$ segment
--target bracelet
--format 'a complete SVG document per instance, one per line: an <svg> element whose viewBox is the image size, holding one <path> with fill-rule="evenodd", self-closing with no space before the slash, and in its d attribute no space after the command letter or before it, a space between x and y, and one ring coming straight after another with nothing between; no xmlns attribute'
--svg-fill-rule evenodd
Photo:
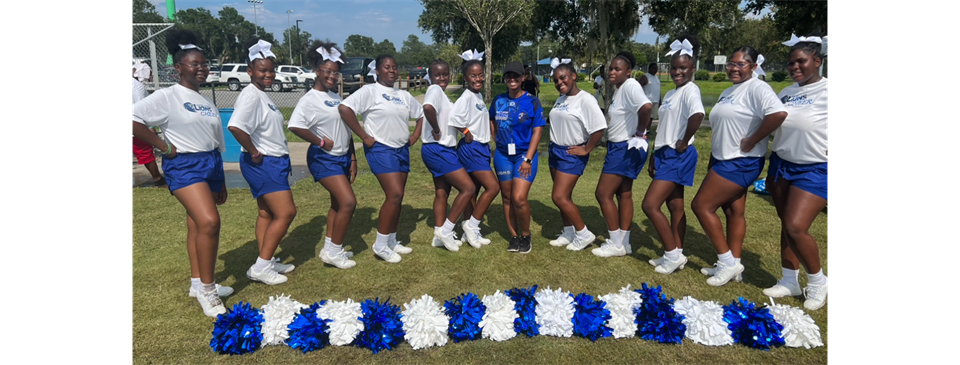
<svg viewBox="0 0 960 365"><path fill-rule="evenodd" d="M465 134L469 133L469 128L465 128L464 132L463 130L463 135L467 135Z"/></svg>
<svg viewBox="0 0 960 365"><path fill-rule="evenodd" d="M323 148L321 147L324 147L325 143L325 141L322 137L321 139L321 142L319 146L319 147Z"/></svg>
<svg viewBox="0 0 960 365"><path fill-rule="evenodd" d="M256 158L261 156L261 154L259 150L258 153L255 155L251 155L251 158Z"/></svg>
<svg viewBox="0 0 960 365"><path fill-rule="evenodd" d="M168 155L171 151L172 149L170 143L165 141L165 142L167 146L167 151L162 155Z"/></svg>

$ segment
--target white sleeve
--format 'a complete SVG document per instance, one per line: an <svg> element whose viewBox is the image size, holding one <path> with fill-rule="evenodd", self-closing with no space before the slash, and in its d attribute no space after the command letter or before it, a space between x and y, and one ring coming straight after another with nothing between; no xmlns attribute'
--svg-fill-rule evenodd
<svg viewBox="0 0 960 365"><path fill-rule="evenodd" d="M355 114L359 115L374 107L375 103L373 95L376 89L375 85L370 84L369 86L364 86L341 102L341 104L346 106L353 110Z"/></svg>
<svg viewBox="0 0 960 365"><path fill-rule="evenodd" d="M764 116L783 111L787 111L785 107L771 87L763 81L753 91L751 97L754 103L754 112Z"/></svg>
<svg viewBox="0 0 960 365"><path fill-rule="evenodd" d="M313 116L318 115L309 104L308 98L304 97L299 101L291 115L288 125L288 129L292 127L306 129L310 129L316 122L315 118L307 118L308 113Z"/></svg>
<svg viewBox="0 0 960 365"><path fill-rule="evenodd" d="M135 104L146 97L146 92L142 84L136 83L134 85L132 98L133 102L133 104Z"/></svg>
<svg viewBox="0 0 960 365"><path fill-rule="evenodd" d="M681 115L685 122L692 116L698 113L705 113L702 102L700 91L698 88L693 88L692 91L684 93L683 100L681 100L682 106ZM696 85L688 85L692 87Z"/></svg>
<svg viewBox="0 0 960 365"><path fill-rule="evenodd" d="M627 89L623 90L625 93L625 98L628 109L635 113L644 105L648 103L653 103L646 97L645 93L639 83L632 83L627 84Z"/></svg>
<svg viewBox="0 0 960 365"><path fill-rule="evenodd" d="M167 92L162 92L158 91L143 99L133 105L133 111L132 120L150 127L154 127L159 126L165 123L169 116L169 104L167 98Z"/></svg>
<svg viewBox="0 0 960 365"><path fill-rule="evenodd" d="M252 92L248 93L241 92L235 103L234 111L228 123L228 127L236 127L249 135L257 129L258 117L260 114L260 102L258 97Z"/></svg>
<svg viewBox="0 0 960 365"><path fill-rule="evenodd" d="M409 114L408 118L416 120L423 117L423 110L422 106L409 92L403 91L404 97L406 98L409 109Z"/></svg>
<svg viewBox="0 0 960 365"><path fill-rule="evenodd" d="M598 131L603 130L607 127L605 118L600 109L597 101L593 98L582 98L583 102L581 106L581 115L584 126L588 133L592 134Z"/></svg>
<svg viewBox="0 0 960 365"><path fill-rule="evenodd" d="M434 87L435 85L428 88L424 98L423 106L430 105L434 106L434 108L441 104L442 100L440 98L445 96L442 90L439 86Z"/></svg>
<svg viewBox="0 0 960 365"><path fill-rule="evenodd" d="M470 103L461 102L462 97L454 103L454 104L449 114L447 125L451 127L462 128L468 128L468 121L467 119L468 115L468 110L464 107Z"/></svg>

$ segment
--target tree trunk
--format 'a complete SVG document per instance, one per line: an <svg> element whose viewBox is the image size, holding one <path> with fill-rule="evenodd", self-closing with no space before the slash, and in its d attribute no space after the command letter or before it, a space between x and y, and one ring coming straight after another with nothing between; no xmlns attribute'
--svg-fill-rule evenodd
<svg viewBox="0 0 960 365"><path fill-rule="evenodd" d="M492 94L492 54L492 42L493 34L485 35L483 40L485 47L485 67L484 98L484 102L489 105L492 99L491 92Z"/></svg>

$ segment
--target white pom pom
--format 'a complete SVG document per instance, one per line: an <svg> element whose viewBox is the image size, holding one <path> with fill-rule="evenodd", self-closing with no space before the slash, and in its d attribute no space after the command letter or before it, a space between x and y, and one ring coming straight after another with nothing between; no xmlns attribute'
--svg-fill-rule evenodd
<svg viewBox="0 0 960 365"><path fill-rule="evenodd" d="M571 337L573 333L573 324L572 319L575 313L574 300L570 293L561 291L563 289L552 290L548 287L547 289L537 291L534 298L537 300L536 313L536 321L540 326L539 334L560 337Z"/></svg>
<svg viewBox="0 0 960 365"><path fill-rule="evenodd" d="M606 308L611 312L611 318L606 325L612 329L614 338L625 338L634 337L637 330L636 316L633 311L639 307L642 302L642 295L630 289L629 285L620 289L619 293L612 293L598 297L606 303Z"/></svg>
<svg viewBox="0 0 960 365"><path fill-rule="evenodd" d="M684 316L683 323L686 327L685 337L698 343L710 346L714 346L733 345L732 333L723 319L724 312L722 306L715 302L711 301L699 301L689 296L682 298L674 303L674 310L679 314Z"/></svg>
<svg viewBox="0 0 960 365"><path fill-rule="evenodd" d="M363 316L360 303L357 303L348 298L345 302L329 301L317 310L318 317L322 319L330 319L329 325L330 343L337 346L343 346L351 343L354 339L364 328L363 322L359 319Z"/></svg>
<svg viewBox="0 0 960 365"><path fill-rule="evenodd" d="M262 313L264 320L261 330L263 337L261 348L270 345L283 345L289 336L287 327L294 319L301 309L309 307L291 299L290 296L285 296L282 294L277 297L270 296L267 304L261 307Z"/></svg>
<svg viewBox="0 0 960 365"><path fill-rule="evenodd" d="M516 336L514 328L514 320L519 317L515 309L515 302L498 290L493 296L484 296L482 301L486 308L486 310L479 325L482 330L482 337L497 341L504 341L512 338Z"/></svg>
<svg viewBox="0 0 960 365"><path fill-rule="evenodd" d="M405 309L402 312L401 320L403 324L404 336L405 340L410 343L414 350L445 345L447 341L447 333L449 322L449 317L445 314L443 309L439 303L434 300L435 299L425 293L420 299L415 299L410 302L403 305Z"/></svg>
<svg viewBox="0 0 960 365"><path fill-rule="evenodd" d="M819 328L811 317L799 308L777 304L768 307L775 320L783 326L782 335L786 346L791 347L801 347L810 348L823 346Z"/></svg>

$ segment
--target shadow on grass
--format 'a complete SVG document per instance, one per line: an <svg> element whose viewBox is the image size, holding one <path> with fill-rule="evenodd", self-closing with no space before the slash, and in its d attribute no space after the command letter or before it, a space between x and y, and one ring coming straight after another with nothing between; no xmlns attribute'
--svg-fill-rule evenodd
<svg viewBox="0 0 960 365"><path fill-rule="evenodd" d="M428 221L428 227L433 227L434 217L432 207L425 209L416 209L408 204L403 204L398 225L397 236L398 241L406 246L413 244L420 246L432 244L429 242L412 242L410 234L416 230L417 224L421 221Z"/></svg>

